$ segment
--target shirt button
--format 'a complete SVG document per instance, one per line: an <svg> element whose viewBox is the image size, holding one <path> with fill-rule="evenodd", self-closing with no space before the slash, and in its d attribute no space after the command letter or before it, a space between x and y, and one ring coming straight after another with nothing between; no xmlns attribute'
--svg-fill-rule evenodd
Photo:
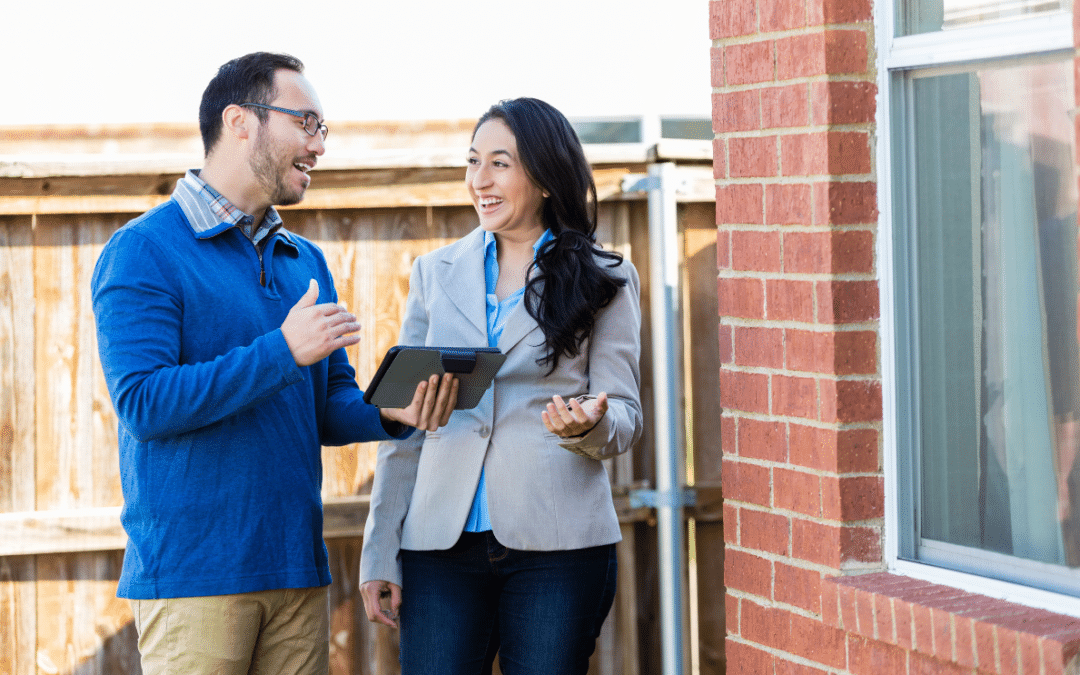
<svg viewBox="0 0 1080 675"><path fill-rule="evenodd" d="M487 438L490 434L491 430L489 426L485 425L480 426L477 430L481 438Z"/></svg>

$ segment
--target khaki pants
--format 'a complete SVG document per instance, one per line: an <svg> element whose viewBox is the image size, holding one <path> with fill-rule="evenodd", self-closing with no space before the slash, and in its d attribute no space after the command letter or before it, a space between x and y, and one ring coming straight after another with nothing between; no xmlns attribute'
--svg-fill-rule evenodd
<svg viewBox="0 0 1080 675"><path fill-rule="evenodd" d="M329 659L329 612L327 587L273 590L235 595L131 601L144 675L327 675Z"/></svg>

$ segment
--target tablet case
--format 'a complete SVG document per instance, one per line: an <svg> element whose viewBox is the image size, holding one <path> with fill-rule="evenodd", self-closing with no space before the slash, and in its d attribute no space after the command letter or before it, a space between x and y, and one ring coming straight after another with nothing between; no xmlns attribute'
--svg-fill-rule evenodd
<svg viewBox="0 0 1080 675"><path fill-rule="evenodd" d="M434 374L455 373L459 381L458 399L455 409L469 409L475 407L483 396L506 357L496 348L463 348L406 346L398 345L389 350L364 394L364 400L379 407L392 408L403 408L411 403L418 383Z"/></svg>

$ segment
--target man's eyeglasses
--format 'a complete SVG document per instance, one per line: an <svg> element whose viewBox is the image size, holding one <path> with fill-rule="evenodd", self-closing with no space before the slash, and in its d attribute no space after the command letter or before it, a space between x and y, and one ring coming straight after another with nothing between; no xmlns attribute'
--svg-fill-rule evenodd
<svg viewBox="0 0 1080 675"><path fill-rule="evenodd" d="M304 122L303 128L310 137L320 132L324 141L328 134L328 127L312 113L294 110L273 106L255 103L245 103L239 105L243 106L254 107L281 112L299 118L303 118Z"/></svg>

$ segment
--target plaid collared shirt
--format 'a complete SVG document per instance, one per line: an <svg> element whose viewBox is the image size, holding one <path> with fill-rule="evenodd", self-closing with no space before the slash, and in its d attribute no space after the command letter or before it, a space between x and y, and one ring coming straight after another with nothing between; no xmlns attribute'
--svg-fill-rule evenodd
<svg viewBox="0 0 1080 675"><path fill-rule="evenodd" d="M199 177L199 170L190 170L178 182L172 197L178 202L197 233L207 231L225 223L237 226L255 245L261 256L262 243L266 238L282 226L282 220L274 207L269 207L261 224L255 225L253 216L244 213Z"/></svg>

